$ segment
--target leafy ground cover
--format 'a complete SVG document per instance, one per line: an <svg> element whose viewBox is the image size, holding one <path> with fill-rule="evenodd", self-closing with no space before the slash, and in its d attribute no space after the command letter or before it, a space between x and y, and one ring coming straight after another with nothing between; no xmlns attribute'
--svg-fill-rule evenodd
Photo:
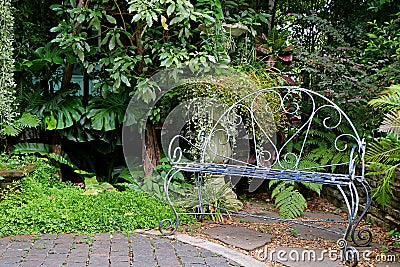
<svg viewBox="0 0 400 267"><path fill-rule="evenodd" d="M85 190L72 184L59 182L56 173L56 169L43 159L30 157L29 159L35 164L35 170L9 188L2 190L0 206L0 219L3 223L0 227L0 236L47 233L79 233L92 234L104 232L121 232L128 233L139 228L156 228L160 220L172 217L171 209L165 204L148 195L146 192L130 189L123 191L107 190L96 195L84 195ZM183 218L185 224L189 222Z"/></svg>

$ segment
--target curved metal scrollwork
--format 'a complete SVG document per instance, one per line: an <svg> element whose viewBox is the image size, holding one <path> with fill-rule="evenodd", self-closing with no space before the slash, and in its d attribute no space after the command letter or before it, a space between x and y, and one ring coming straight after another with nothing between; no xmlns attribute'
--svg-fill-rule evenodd
<svg viewBox="0 0 400 267"><path fill-rule="evenodd" d="M205 174L212 174L236 177L249 177L259 179L279 179L335 185L340 192L348 212L347 226L343 233L343 238L338 244L344 253L354 255L343 259L354 262L358 260L358 252L346 242L349 235L356 246L365 246L371 244L372 232L367 228L357 229L371 204L368 184L364 177L364 165L365 143L360 137L354 125L344 111L325 96L307 89L295 87L278 87L259 90L244 96L218 114L218 118L212 118L211 123L201 129L195 129L198 133L186 138L180 132L169 142L168 155L173 167L164 180L164 188L168 202L174 212L175 220L165 219L160 222L159 229L164 234L171 234L175 232L179 223L178 213L169 197L168 189L172 179L179 170L193 173L198 177ZM329 140L330 152L335 154L335 160L305 167L307 158L318 145L315 138L326 135ZM361 196L366 198L365 208L359 216L359 184L366 192ZM199 189L199 205L194 213L198 216L204 215L203 202ZM284 126L277 134L278 126L272 124L278 116ZM238 151L238 139L245 144L248 151ZM188 154L196 150L196 161L185 158ZM235 156L239 154L247 156L245 160ZM298 223L308 225L304 219ZM272 98L274 102L268 102ZM201 184L195 184L199 188Z"/></svg>
<svg viewBox="0 0 400 267"><path fill-rule="evenodd" d="M177 220L174 225L171 219L163 219L159 224L159 231L164 235L172 235L177 229L177 225L178 227L179 223Z"/></svg>
<svg viewBox="0 0 400 267"><path fill-rule="evenodd" d="M355 238L355 227L352 231L351 236L351 238L354 244L356 244L356 246L369 246L372 241L373 234L372 233L369 229L365 228L363 228L357 231L357 237L358 239Z"/></svg>
<svg viewBox="0 0 400 267"><path fill-rule="evenodd" d="M360 215L358 219L354 224L351 231L350 236L353 242L358 246L368 246L372 241L373 234L370 230L366 228L362 228L357 231L357 229L362 220L366 214L368 210L371 205L372 201L369 195L369 192L371 189L369 185L366 181L367 180L363 179L359 181L361 184L364 190L366 201L365 206L363 211Z"/></svg>
<svg viewBox="0 0 400 267"><path fill-rule="evenodd" d="M172 169L166 174L166 176L164 179L164 188L165 194L167 201L171 208L174 214L175 218L175 223L170 219L164 219L160 221L159 226L159 230L162 234L167 235L172 235L177 229L179 225L179 217L178 213L175 208L173 203L170 198L169 191L169 185L171 182L173 178L180 171Z"/></svg>

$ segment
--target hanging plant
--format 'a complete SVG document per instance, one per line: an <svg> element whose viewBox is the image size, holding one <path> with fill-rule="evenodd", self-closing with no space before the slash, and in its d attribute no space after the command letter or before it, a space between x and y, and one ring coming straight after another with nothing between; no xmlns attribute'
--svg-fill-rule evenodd
<svg viewBox="0 0 400 267"><path fill-rule="evenodd" d="M14 35L13 30L14 22L12 13L11 0L2 0L0 7L0 133L2 133L5 126L10 125L18 115L17 109L17 105L15 101L15 84L13 75L14 69L13 45L14 39Z"/></svg>

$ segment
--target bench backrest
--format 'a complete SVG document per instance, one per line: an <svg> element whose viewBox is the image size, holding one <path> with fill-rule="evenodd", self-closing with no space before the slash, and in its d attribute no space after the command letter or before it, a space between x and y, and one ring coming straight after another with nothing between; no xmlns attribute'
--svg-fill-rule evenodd
<svg viewBox="0 0 400 267"><path fill-rule="evenodd" d="M202 128L196 128L197 136L190 138L181 135L171 141L168 154L172 162L176 164L186 164L189 159L182 160L182 155L177 156L177 152L189 154L194 152L189 147L195 147L197 151L196 161L200 163L211 163L253 166L276 169L286 169L295 171L326 172L339 173L355 175L364 175L364 164L365 142L360 137L356 128L344 111L326 96L320 94L307 89L296 87L276 87L259 90L245 95L229 106L217 109L212 112L211 122ZM359 170L355 171L358 165Z"/></svg>

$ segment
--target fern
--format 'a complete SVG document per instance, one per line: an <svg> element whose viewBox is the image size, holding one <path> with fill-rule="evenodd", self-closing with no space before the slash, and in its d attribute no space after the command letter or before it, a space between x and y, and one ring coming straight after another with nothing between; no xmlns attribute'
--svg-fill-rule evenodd
<svg viewBox="0 0 400 267"><path fill-rule="evenodd" d="M379 131L384 132L396 134L399 134L400 132L400 111L398 110L393 110L393 111L387 114L385 114L385 117L382 123L379 128Z"/></svg>
<svg viewBox="0 0 400 267"><path fill-rule="evenodd" d="M366 160L370 162L378 162L386 164L390 162L395 162L400 160L400 141L393 135L389 135L385 137L378 139L370 145L366 153Z"/></svg>
<svg viewBox="0 0 400 267"><path fill-rule="evenodd" d="M276 184L276 186L273 190L271 194L271 198L274 198L280 194L281 192L285 190L287 186L295 185L294 184L294 182L290 181L289 181L271 180L269 185L271 189L271 187ZM274 181L276 182L271 182Z"/></svg>
<svg viewBox="0 0 400 267"><path fill-rule="evenodd" d="M35 127L39 126L40 120L38 117L27 112L26 112L22 114L22 115L19 119L15 120L12 124L6 125L3 126L2 132L6 135L12 136L16 136L20 134L24 128Z"/></svg>
<svg viewBox="0 0 400 267"><path fill-rule="evenodd" d="M66 165L72 168L73 169L77 169L77 166L73 164L70 160L68 156L65 152L61 155L59 155L50 152L51 150L51 145L42 143L19 143L14 145L10 148L12 154L37 153L44 156L45 156L58 162Z"/></svg>
<svg viewBox="0 0 400 267"><path fill-rule="evenodd" d="M36 127L39 125L40 121L40 119L35 115L30 114L32 113L26 112L24 113L23 113L21 117L17 120L18 124L23 127Z"/></svg>
<svg viewBox="0 0 400 267"><path fill-rule="evenodd" d="M1 125L3 128L1 132L5 134L5 135L12 136L17 136L21 133L22 129L18 127L17 127L13 124L9 125Z"/></svg>
<svg viewBox="0 0 400 267"><path fill-rule="evenodd" d="M303 211L307 208L307 204L306 200L301 193L297 190L298 184L293 181L270 180L269 187L274 187L271 194L271 198L274 199L275 197L275 204L278 209L279 207L279 213L282 218L292 218L299 217ZM322 184L308 183L300 183L307 188L320 194L322 188Z"/></svg>
<svg viewBox="0 0 400 267"><path fill-rule="evenodd" d="M295 190L293 186L289 186L280 191L275 200L275 204L279 211L280 217L285 218L292 218L299 217L303 211L307 208L307 203L304 197L296 190Z"/></svg>
<svg viewBox="0 0 400 267"><path fill-rule="evenodd" d="M369 166L377 171L372 172L368 172L367 175L383 175L383 178L379 182L379 186L372 190L373 196L378 204L385 206L391 203L391 201L393 198L393 192L391 186L393 182L395 175L396 170L400 167L400 163L393 165L389 165L378 163L371 163Z"/></svg>
<svg viewBox="0 0 400 267"><path fill-rule="evenodd" d="M400 131L400 85L391 85L390 87L383 91L379 97L370 101L369 104L375 107L383 108L385 110L389 110L390 112L386 114L384 119L379 129L382 132L389 133L384 137L377 139L371 144L366 153L366 159L369 164L369 167L375 170L374 172L369 172L370 175L381 175L382 177L377 187L373 189L373 196L377 202L383 206L389 205L393 198L393 194L391 186L393 183L395 173L400 166L400 142L398 139Z"/></svg>
<svg viewBox="0 0 400 267"><path fill-rule="evenodd" d="M322 189L322 184L306 182L302 182L302 186L303 185L308 189L312 191L317 193L320 196Z"/></svg>

